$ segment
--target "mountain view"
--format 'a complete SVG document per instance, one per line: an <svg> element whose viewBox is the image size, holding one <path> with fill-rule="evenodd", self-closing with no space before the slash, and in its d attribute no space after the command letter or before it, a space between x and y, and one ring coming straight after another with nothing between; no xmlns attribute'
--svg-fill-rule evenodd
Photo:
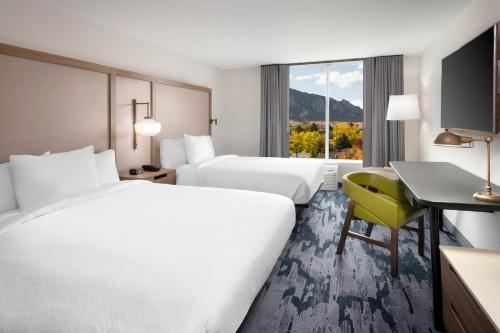
<svg viewBox="0 0 500 333"><path fill-rule="evenodd" d="M290 88L289 93L289 105L290 119L298 122L319 121L324 121L325 117L325 97L323 96L311 93L311 94ZM363 110L359 107L352 104L348 101L344 99L339 101L333 98L330 98L329 111L329 118L331 122L353 122L355 123L363 121Z"/></svg>
<svg viewBox="0 0 500 333"><path fill-rule="evenodd" d="M290 66L289 104L289 151L290 157L303 158L321 158L355 160L362 160L363 130L363 61L349 61L343 62ZM328 114L325 111L325 95L330 96L328 103L329 107ZM328 122L325 120L328 115Z"/></svg>

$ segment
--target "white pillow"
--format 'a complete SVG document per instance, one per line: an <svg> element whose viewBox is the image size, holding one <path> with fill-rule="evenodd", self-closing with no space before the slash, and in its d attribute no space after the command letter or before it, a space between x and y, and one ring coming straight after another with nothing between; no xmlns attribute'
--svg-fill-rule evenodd
<svg viewBox="0 0 500 333"><path fill-rule="evenodd" d="M101 185L112 183L120 181L118 173L116 166L115 154L114 150L110 149L94 155L96 168L99 180Z"/></svg>
<svg viewBox="0 0 500 333"><path fill-rule="evenodd" d="M215 154L211 137L209 136L193 136L185 134L184 136L184 140L187 159L190 164L195 164L215 157Z"/></svg>
<svg viewBox="0 0 500 333"><path fill-rule="evenodd" d="M184 141L184 138L177 139L162 139L160 142L160 154L161 164L163 168L176 168L182 165L187 164L187 159Z"/></svg>
<svg viewBox="0 0 500 333"><path fill-rule="evenodd" d="M12 210L17 208L17 203L14 192L12 184L11 175L9 169L9 163L0 164L0 214L1 214L7 211Z"/></svg>
<svg viewBox="0 0 500 333"><path fill-rule="evenodd" d="M99 180L96 169L95 160L93 152L93 145L85 148L68 152L41 156L19 155L14 155L10 156L10 168L15 195L21 211L29 210L43 206L47 204L61 200L65 198L99 188Z"/></svg>
<svg viewBox="0 0 500 333"><path fill-rule="evenodd" d="M9 163L0 164L0 215L8 211L13 210L18 208L18 206L13 187ZM49 155L50 153L49 150L42 155Z"/></svg>

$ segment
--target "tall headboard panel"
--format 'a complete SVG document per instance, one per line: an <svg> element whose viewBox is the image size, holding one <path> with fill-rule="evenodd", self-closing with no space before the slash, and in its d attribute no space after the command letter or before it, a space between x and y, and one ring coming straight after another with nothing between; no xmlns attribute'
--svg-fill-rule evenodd
<svg viewBox="0 0 500 333"><path fill-rule="evenodd" d="M159 156L160 140L164 138L181 138L184 134L201 135L207 135L211 134L210 122L211 114L211 90L207 89L194 89L190 87L175 86L166 84L157 83L155 89L156 93L155 98L156 103L155 112L156 119L162 123L162 131L154 138L154 163L158 165L160 164Z"/></svg>
<svg viewBox="0 0 500 333"><path fill-rule="evenodd" d="M93 144L98 152L109 148L110 141L109 124L109 78L107 74L99 72L75 68L0 54L0 163L6 162L11 154L38 154L47 151L57 152L70 150Z"/></svg>
<svg viewBox="0 0 500 333"><path fill-rule="evenodd" d="M116 150L117 166L120 172L145 164L159 164L159 138L181 137L184 133L210 134L211 98L211 89L134 72L0 43L0 163L7 162L11 154L39 154L47 151L58 152L76 149L93 144L97 152L112 148ZM138 146L134 150L132 99L140 103L149 103L153 116L162 123L163 131L155 138L137 136ZM137 122L146 115L146 105L139 105L137 111Z"/></svg>

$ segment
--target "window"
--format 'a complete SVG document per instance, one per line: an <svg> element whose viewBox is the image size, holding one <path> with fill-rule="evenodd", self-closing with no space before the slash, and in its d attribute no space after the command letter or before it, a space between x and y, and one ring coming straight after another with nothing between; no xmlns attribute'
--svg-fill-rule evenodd
<svg viewBox="0 0 500 333"><path fill-rule="evenodd" d="M289 121L290 139L290 157L338 159L362 159L363 113L363 61L343 62L290 66L290 117Z"/></svg>

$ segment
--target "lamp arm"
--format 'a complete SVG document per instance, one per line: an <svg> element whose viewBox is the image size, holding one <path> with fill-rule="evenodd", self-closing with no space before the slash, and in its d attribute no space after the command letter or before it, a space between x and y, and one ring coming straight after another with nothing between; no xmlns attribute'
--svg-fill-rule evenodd
<svg viewBox="0 0 500 333"><path fill-rule="evenodd" d="M473 146L473 142L478 141L484 141L481 139L477 139L472 137L464 136L460 136L461 143L465 144L469 144Z"/></svg>
<svg viewBox="0 0 500 333"><path fill-rule="evenodd" d="M487 178L486 191L488 195L492 195L492 191L490 179L491 159L491 146L490 148L491 142L491 137L489 137L485 140L487 147Z"/></svg>
<svg viewBox="0 0 500 333"><path fill-rule="evenodd" d="M491 168L491 143L493 139L492 137L488 136L484 138L484 142L486 143L487 149L487 182L485 188L485 189L487 195L491 195L492 194L492 190L490 178Z"/></svg>
<svg viewBox="0 0 500 333"><path fill-rule="evenodd" d="M492 195L491 178L490 173L491 175L491 143L494 139L490 136L487 136L483 138L478 138L464 137L462 138L470 139L472 144L475 141L481 141L486 143L487 163L487 181L485 187L485 194L488 195Z"/></svg>

